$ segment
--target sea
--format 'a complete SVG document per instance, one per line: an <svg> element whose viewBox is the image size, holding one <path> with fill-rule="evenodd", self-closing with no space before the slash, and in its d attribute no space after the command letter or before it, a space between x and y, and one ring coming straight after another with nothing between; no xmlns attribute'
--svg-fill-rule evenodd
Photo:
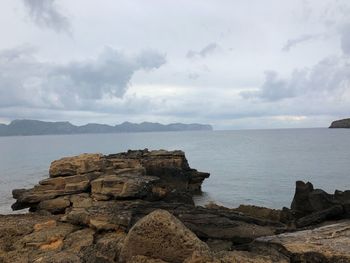
<svg viewBox="0 0 350 263"><path fill-rule="evenodd" d="M100 134L68 135L24 136L0 137L0 214L7 214L12 213L10 206L14 201L11 193L13 189L33 187L38 181L48 177L48 171L51 161L67 156L72 156L84 153L100 153L107 154L121 152L130 149L149 149L184 150L191 167L211 174L202 185L203 194L194 197L195 202L199 205L203 205L209 202L213 202L230 207L236 207L242 204L249 204L274 208L290 207L295 189L295 181L300 180L313 182L315 188L320 188L332 193L336 189L343 190L350 189L350 129L339 129L313 128L309 129L242 130L224 131L159 132L138 133Z"/></svg>

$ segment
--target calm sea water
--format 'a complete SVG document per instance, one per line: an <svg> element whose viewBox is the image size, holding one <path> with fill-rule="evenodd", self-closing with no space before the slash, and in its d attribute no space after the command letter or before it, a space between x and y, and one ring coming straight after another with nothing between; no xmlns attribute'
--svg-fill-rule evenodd
<svg viewBox="0 0 350 263"><path fill-rule="evenodd" d="M199 132L136 133L118 134L63 135L55 136L0 137L0 213L11 213L10 205L13 201L11 194L11 189L31 187L40 180L48 176L48 169L51 161L66 156L75 155L86 152L114 153L131 149L181 149L185 152L191 167L211 173L210 178L206 180L203 186L203 195L195 198L200 205L211 200L230 207L235 207L242 203L278 208L290 205L294 192L295 180L307 180L313 182L314 186L332 192L336 189L344 190L350 188L350 130L342 129L285 129L283 130L254 130Z"/></svg>

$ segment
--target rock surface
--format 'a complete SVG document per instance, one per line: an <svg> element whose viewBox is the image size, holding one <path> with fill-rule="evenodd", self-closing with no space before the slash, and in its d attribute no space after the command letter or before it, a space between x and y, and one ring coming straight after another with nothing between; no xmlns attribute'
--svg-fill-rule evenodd
<svg viewBox="0 0 350 263"><path fill-rule="evenodd" d="M350 221L347 221L339 223L325 226L311 230L300 231L292 233L288 233L275 236L258 238L255 242L258 243L262 243L259 245L274 247L290 258L292 262L335 262L333 263L342 262L350 262Z"/></svg>
<svg viewBox="0 0 350 263"><path fill-rule="evenodd" d="M67 262L108 263L129 262L140 263L185 262L189 263L214 262L349 262L350 232L350 221L345 219L350 217L350 191L337 191L333 194L329 194L320 189L315 189L311 183L297 182L295 195L290 209L285 208L281 210L245 205L232 209L212 204L203 207L195 206L192 199L193 193L200 192L202 181L210 175L190 168L183 152L179 151L148 151L148 149L110 155L88 154L65 158L53 162L50 168L50 178L41 181L31 189L18 189L13 191L13 196L18 201L12 206L15 210L29 207L31 212L23 215L0 216L0 263L21 262L62 263ZM342 219L341 223L331 225L326 221Z"/></svg>

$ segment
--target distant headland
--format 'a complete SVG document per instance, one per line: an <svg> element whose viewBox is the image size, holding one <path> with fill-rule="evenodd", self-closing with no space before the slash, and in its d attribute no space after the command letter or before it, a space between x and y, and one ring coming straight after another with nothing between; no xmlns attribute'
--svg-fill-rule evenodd
<svg viewBox="0 0 350 263"><path fill-rule="evenodd" d="M350 118L346 118L348 119L343 119L334 121L332 122L329 128L350 128Z"/></svg>
<svg viewBox="0 0 350 263"><path fill-rule="evenodd" d="M105 124L90 123L85 125L79 126L74 125L69 122L48 122L36 120L15 120L8 124L0 124L0 136L15 136L38 135L48 135L71 134L81 134L104 133L142 132L157 132L180 131L209 131L213 130L213 126L206 124L196 124L198 123L188 124L178 123L164 124L148 122L136 123L126 122L113 126Z"/></svg>

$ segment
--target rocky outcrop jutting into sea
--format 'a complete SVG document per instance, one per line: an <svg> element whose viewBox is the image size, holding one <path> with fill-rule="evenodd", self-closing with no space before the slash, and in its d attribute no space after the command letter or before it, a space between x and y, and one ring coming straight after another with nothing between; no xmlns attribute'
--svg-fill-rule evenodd
<svg viewBox="0 0 350 263"><path fill-rule="evenodd" d="M243 205L235 209L231 209L213 204L203 207L195 206L192 200L193 193L200 193L202 181L210 175L190 168L183 151L149 151L148 149L110 155L88 154L65 158L52 162L49 172L50 178L44 180L32 188L12 190L16 201L12 207L16 210L27 208L32 212L26 214L0 216L0 262L111 262L157 263L168 262L183 263L226 262L350 262L350 220L350 191L341 192L337 191L332 195L318 189L314 189L311 183L297 182L295 195L290 209L275 210L267 208ZM327 223L328 220L343 220L332 224Z"/></svg>
<svg viewBox="0 0 350 263"><path fill-rule="evenodd" d="M350 128L350 118L346 118L348 119L337 120L332 122L329 128Z"/></svg>

